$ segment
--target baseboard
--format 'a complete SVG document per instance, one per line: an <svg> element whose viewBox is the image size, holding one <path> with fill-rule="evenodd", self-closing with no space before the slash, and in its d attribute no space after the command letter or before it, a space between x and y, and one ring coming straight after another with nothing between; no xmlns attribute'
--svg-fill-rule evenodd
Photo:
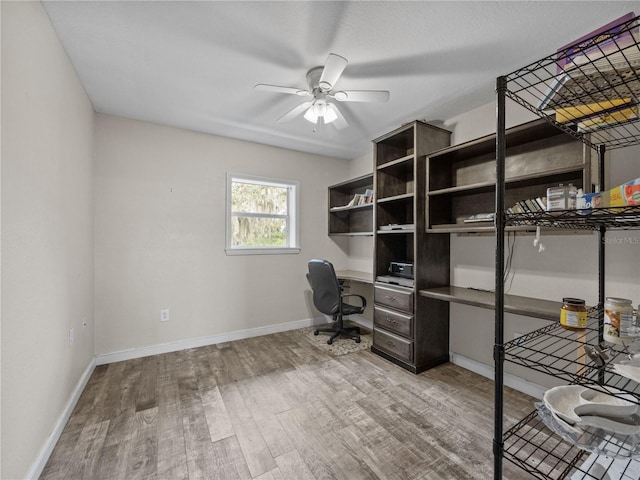
<svg viewBox="0 0 640 480"><path fill-rule="evenodd" d="M81 376L78 382L72 392L61 414L52 431L46 440L35 461L31 466L26 476L27 480L35 480L39 478L71 415L96 366L95 358L93 358Z"/></svg>
<svg viewBox="0 0 640 480"><path fill-rule="evenodd" d="M327 318L323 317L305 319L292 322L273 325L251 329L242 330L216 335L160 344L96 355L96 365L100 365L149 356L222 343L292 330L327 323Z"/></svg>
<svg viewBox="0 0 640 480"><path fill-rule="evenodd" d="M539 399L543 398L544 392L549 389L529 381L523 378L509 373L504 373L504 385ZM450 361L455 364L488 378L494 380L494 367L490 366L456 353L450 352Z"/></svg>

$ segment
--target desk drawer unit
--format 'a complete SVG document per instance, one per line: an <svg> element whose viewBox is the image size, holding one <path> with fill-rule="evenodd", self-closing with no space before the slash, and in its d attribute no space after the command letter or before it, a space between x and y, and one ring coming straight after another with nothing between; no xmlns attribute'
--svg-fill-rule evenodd
<svg viewBox="0 0 640 480"><path fill-rule="evenodd" d="M402 313L378 306L374 306L374 324L376 328L382 328L406 337L413 337L413 315Z"/></svg>
<svg viewBox="0 0 640 480"><path fill-rule="evenodd" d="M375 285L374 292L374 302L379 305L385 305L395 309L404 311L405 312L413 312L413 290L407 289L387 287L388 286Z"/></svg>
<svg viewBox="0 0 640 480"><path fill-rule="evenodd" d="M374 329L373 334L373 343L379 348L386 351L394 357L411 362L413 361L413 341L396 335L386 331L377 329Z"/></svg>

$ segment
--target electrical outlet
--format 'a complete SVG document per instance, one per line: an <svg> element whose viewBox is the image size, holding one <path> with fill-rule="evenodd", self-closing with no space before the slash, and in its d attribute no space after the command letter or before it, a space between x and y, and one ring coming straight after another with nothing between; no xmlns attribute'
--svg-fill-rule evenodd
<svg viewBox="0 0 640 480"><path fill-rule="evenodd" d="M74 341L74 330L72 327L69 332L69 344L72 345L73 345Z"/></svg>
<svg viewBox="0 0 640 480"><path fill-rule="evenodd" d="M162 309L160 312L160 321L163 322L169 321L170 318L169 309Z"/></svg>

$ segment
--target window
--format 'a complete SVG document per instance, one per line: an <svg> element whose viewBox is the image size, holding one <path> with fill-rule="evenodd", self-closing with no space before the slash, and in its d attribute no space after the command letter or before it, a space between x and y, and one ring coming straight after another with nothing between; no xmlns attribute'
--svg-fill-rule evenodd
<svg viewBox="0 0 640 480"><path fill-rule="evenodd" d="M226 250L227 255L246 254L269 254L296 253L300 252L298 236L298 182L228 173L227 177Z"/></svg>

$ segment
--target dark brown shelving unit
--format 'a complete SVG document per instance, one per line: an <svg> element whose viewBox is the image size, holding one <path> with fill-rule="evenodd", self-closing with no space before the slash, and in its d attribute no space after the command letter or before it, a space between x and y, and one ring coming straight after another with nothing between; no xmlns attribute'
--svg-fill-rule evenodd
<svg viewBox="0 0 640 480"><path fill-rule="evenodd" d="M366 189L373 189L373 174L369 174L328 187L328 200L329 204L328 213L328 234L331 236L373 236L373 202L360 205L346 206L353 199L355 194L363 194Z"/></svg>
<svg viewBox="0 0 640 480"><path fill-rule="evenodd" d="M447 361L449 340L448 303L417 295L418 289L446 285L449 280L449 235L426 235L424 207L426 154L449 145L451 132L416 120L374 140L374 180L376 195L374 211L374 307L373 352L412 372L417 373ZM406 262L414 264L414 277L412 287L380 282L378 278L389 275L390 262Z"/></svg>
<svg viewBox="0 0 640 480"><path fill-rule="evenodd" d="M537 115L551 126L573 137L598 154L599 189L604 191L604 157L606 151L640 144L640 124L636 114L623 121L616 121L620 110L610 102L629 97L632 103L625 107L636 108L640 95L640 67L634 67L631 58L640 58L640 48L637 32L640 16L620 24L617 29L595 35L576 48L562 50L497 79L497 106L495 220L496 245L495 320L495 340L494 344L495 378L494 480L502 479L502 459L506 458L538 479L597 479L583 464L591 453L548 428L535 411L505 431L503 424L503 387L504 361L512 362L572 383L599 389L617 397L619 390L640 402L640 384L615 374L610 365L623 355L621 348L611 345L610 357L602 368L596 366L585 354L585 346L599 346L603 341L603 307L605 296L605 232L611 229L640 229L640 209L636 207L595 209L591 212L567 211L547 213L507 214L504 209L509 206L508 162L509 138L506 127L506 98L510 99ZM598 258L598 304L590 311L588 328L581 332L568 331L554 323L509 342L504 343L504 315L507 305L503 281L505 232L514 226L580 229L597 231L599 235ZM608 456L598 457L608 474L613 474L613 462L620 473L614 479L638 480L637 464L630 459L639 455L627 450L626 439L610 435L599 437L605 431L601 430L594 439L602 441ZM563 108L580 107L585 115L578 119L568 119ZM600 50L602 38L615 38L606 51ZM582 62L571 63L575 55L581 55ZM610 123L600 121L606 113ZM595 118L601 123L596 127L591 123ZM584 55L590 49L599 53ZM632 41L619 42L625 36ZM568 61L569 68L561 68Z"/></svg>
<svg viewBox="0 0 640 480"><path fill-rule="evenodd" d="M493 232L493 221L465 223L471 215L482 213L493 213L495 209L496 167L495 149L496 135L492 134L430 154L427 161L427 231L456 233L469 232ZM575 138L554 127L542 118L508 129L506 133L505 188L506 192L505 205L510 206L521 200L546 196L546 188L560 184L572 184L587 191L592 189L592 163L590 150Z"/></svg>

